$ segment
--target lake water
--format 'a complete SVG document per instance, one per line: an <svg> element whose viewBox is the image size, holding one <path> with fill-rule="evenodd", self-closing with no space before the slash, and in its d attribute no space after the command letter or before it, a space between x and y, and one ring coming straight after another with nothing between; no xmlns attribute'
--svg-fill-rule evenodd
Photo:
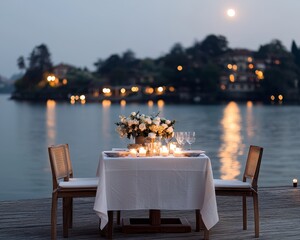
<svg viewBox="0 0 300 240"><path fill-rule="evenodd" d="M292 178L300 178L300 106L245 104L240 104L233 102L217 105L170 105L166 103L162 106L142 104L129 104L122 106L117 104L105 105L94 103L82 105L81 104L57 103L50 101L46 103L37 103L19 102L8 100L9 95L0 95L0 200L9 200L51 197L52 182L47 147L52 144L69 143L71 156L76 177L95 176L99 155L104 150L108 150L114 147L126 147L130 140L120 139L114 128L120 114L128 115L134 111L149 114L160 112L161 116L176 120L175 126L177 131L196 131L197 139L192 148L205 150L212 162L214 178L240 179L243 172L249 144L264 146L264 152L259 179L259 186L292 186Z"/></svg>

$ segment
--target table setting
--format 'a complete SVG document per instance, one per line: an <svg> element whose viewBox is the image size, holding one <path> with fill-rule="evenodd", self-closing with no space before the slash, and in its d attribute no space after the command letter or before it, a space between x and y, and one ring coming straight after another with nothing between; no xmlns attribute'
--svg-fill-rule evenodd
<svg viewBox="0 0 300 240"><path fill-rule="evenodd" d="M193 210L200 209L202 219L207 230L214 226L219 221L217 209L211 164L210 160L203 150L192 150L192 145L196 139L196 132L174 132L175 121L159 117L159 114L148 116L134 111L127 117L121 115L116 130L120 137L132 139L126 148L113 148L100 154L97 172L99 183L95 200L94 209L101 220L101 230L107 225L112 224L108 212L119 210L149 210L149 218L146 224L139 225L135 219L134 223L123 218L123 231L130 233L146 231L147 232L156 232L165 230L169 232L186 232L191 231L191 227L184 221L180 221L176 224L172 221L160 219L160 210ZM189 143L189 149L184 148L185 143ZM145 223L145 219L141 222Z"/></svg>

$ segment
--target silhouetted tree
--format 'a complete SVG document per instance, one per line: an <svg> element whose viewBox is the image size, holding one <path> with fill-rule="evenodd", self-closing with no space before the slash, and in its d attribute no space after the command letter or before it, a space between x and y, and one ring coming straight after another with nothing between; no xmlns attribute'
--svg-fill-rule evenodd
<svg viewBox="0 0 300 240"><path fill-rule="evenodd" d="M291 53L293 54L295 61L295 62L299 67L300 65L300 51L297 46L295 41L293 39L291 49Z"/></svg>
<svg viewBox="0 0 300 240"><path fill-rule="evenodd" d="M23 56L20 56L17 60L17 64L19 69L21 70L25 70L26 68L26 64Z"/></svg>
<svg viewBox="0 0 300 240"><path fill-rule="evenodd" d="M207 54L208 56L215 57L219 56L224 53L228 50L228 43L226 37L225 37L221 35L218 36L214 35L209 35L201 42L200 49L201 49L203 53Z"/></svg>
<svg viewBox="0 0 300 240"><path fill-rule="evenodd" d="M36 90L38 87L38 83L42 81L46 72L50 72L52 69L52 64L50 56L50 54L46 45L45 44L41 44L33 49L28 59L29 61L29 65L24 75L20 80L16 81L15 86L17 90L17 91L30 90ZM20 58L21 62L21 66L23 64L21 59Z"/></svg>

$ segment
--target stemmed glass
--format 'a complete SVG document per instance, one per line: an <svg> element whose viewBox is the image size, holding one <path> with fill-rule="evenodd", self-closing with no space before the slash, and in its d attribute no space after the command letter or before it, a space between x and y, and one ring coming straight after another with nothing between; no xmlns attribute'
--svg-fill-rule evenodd
<svg viewBox="0 0 300 240"><path fill-rule="evenodd" d="M186 140L189 145L190 145L189 150L193 149L192 148L191 144L192 145L194 142L195 144L196 137L195 132L187 132L186 136Z"/></svg>
<svg viewBox="0 0 300 240"><path fill-rule="evenodd" d="M173 135L169 136L171 137L165 137L164 140L166 144L168 149L170 150L170 142L173 138Z"/></svg>
<svg viewBox="0 0 300 240"><path fill-rule="evenodd" d="M175 132L175 135L174 135L179 145L183 147L186 141L186 132Z"/></svg>

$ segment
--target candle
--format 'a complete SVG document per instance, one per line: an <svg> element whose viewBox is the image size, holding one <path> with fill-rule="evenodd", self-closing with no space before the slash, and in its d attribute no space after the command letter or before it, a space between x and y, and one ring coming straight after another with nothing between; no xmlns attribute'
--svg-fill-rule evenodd
<svg viewBox="0 0 300 240"><path fill-rule="evenodd" d="M182 155L181 148L175 148L174 152L173 153L174 156L176 157L180 157Z"/></svg>
<svg viewBox="0 0 300 240"><path fill-rule="evenodd" d="M166 147L168 146L163 146L160 148L160 152L161 156L165 156L164 157L168 156L169 152L168 148Z"/></svg>
<svg viewBox="0 0 300 240"><path fill-rule="evenodd" d="M297 179L293 179L293 187L297 187Z"/></svg>
<svg viewBox="0 0 300 240"><path fill-rule="evenodd" d="M172 143L170 143L169 147L170 145L170 150L169 150L171 154L173 153L176 148L176 144Z"/></svg>
<svg viewBox="0 0 300 240"><path fill-rule="evenodd" d="M129 155L132 157L136 157L137 155L137 150L135 149L130 149L129 151Z"/></svg>
<svg viewBox="0 0 300 240"><path fill-rule="evenodd" d="M139 157L145 157L146 156L146 152L147 152L145 148L144 147L140 147L139 150Z"/></svg>

